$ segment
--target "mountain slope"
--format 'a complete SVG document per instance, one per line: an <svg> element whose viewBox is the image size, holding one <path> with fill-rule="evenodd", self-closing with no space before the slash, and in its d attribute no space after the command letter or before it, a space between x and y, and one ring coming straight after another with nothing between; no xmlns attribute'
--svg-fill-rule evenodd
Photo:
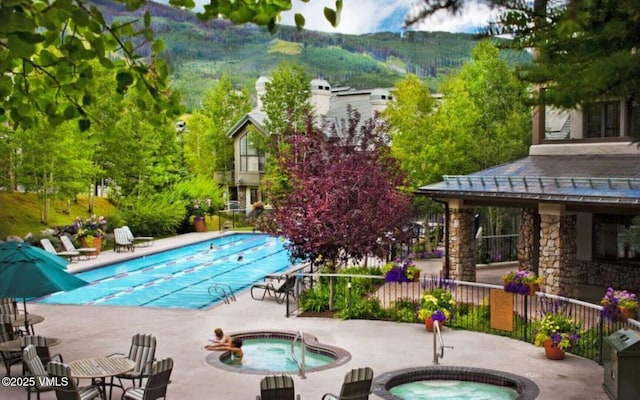
<svg viewBox="0 0 640 400"><path fill-rule="evenodd" d="M141 15L146 9L151 13L153 29L164 42L166 50L163 55L171 65L173 85L181 91L186 106L189 110L198 106L202 95L223 74L229 76L235 84L245 86L252 90L256 79L261 75L267 75L281 62L302 64L312 77L324 78L333 86L350 86L356 88L390 87L406 73L413 73L419 76L435 90L439 81L469 60L472 48L477 44L477 39L471 34L439 32L407 32L403 34L387 32L361 35L350 35L301 30L287 26L281 26L275 34L269 34L265 29L250 25L235 26L224 20L200 22L193 13L153 2L149 2L133 15ZM126 12L122 6L106 0L91 0L101 9L108 20L132 17L132 13ZM523 53L514 53L507 56L514 62L528 62L529 56Z"/></svg>

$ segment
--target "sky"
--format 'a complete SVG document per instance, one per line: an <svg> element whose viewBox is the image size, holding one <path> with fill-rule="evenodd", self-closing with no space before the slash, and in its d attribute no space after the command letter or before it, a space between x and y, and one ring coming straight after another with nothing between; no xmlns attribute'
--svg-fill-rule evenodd
<svg viewBox="0 0 640 400"><path fill-rule="evenodd" d="M282 25L294 25L294 13L301 13L306 19L305 29L350 34L360 34L384 31L401 32L404 19L416 4L423 4L422 0L343 0L343 7L341 21L337 28L333 28L324 18L323 11L324 6L335 8L335 0L311 0L306 3L300 0L293 0L293 10L282 14ZM420 23L412 27L412 30L477 33L477 28L485 25L494 13L484 4L478 0L469 0L460 14L454 15L444 12ZM195 0L197 5L196 10L201 9L201 4L208 4L210 0Z"/></svg>

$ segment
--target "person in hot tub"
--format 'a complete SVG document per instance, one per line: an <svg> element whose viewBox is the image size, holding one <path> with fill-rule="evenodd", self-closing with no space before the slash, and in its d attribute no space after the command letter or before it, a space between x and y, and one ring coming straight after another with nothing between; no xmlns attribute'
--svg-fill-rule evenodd
<svg viewBox="0 0 640 400"><path fill-rule="evenodd" d="M241 348L243 343L242 339L237 338L233 338L231 345L223 346L216 348L216 350L228 351L231 352L232 362L235 363L240 363L242 360L244 354Z"/></svg>
<svg viewBox="0 0 640 400"><path fill-rule="evenodd" d="M221 328L216 328L214 331L214 336L210 337L209 341L213 343L205 346L206 350L222 350L221 347L226 347L232 344L232 339L229 335L225 334Z"/></svg>

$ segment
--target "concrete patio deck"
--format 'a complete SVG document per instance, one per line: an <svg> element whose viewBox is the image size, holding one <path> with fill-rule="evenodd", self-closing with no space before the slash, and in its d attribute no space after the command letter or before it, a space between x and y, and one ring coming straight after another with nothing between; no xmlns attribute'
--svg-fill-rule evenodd
<svg viewBox="0 0 640 400"><path fill-rule="evenodd" d="M284 306L268 299L261 301L252 300L248 292L244 291L237 296L237 302L222 304L206 310L153 309L133 307L79 306L28 304L28 311L46 316L46 320L35 327L36 333L62 339L62 343L51 350L61 353L66 361L128 351L132 334L152 333L158 338L156 357L173 357L175 365L168 391L168 399L190 398L201 399L254 399L259 392L259 382L262 376L228 372L214 368L205 363L205 357L210 353L202 348L215 327L221 327L228 333L249 330L301 330L316 336L321 343L342 347L351 353L351 361L337 368L309 373L306 380L294 375L296 392L304 399L320 399L325 392L338 393L345 373L352 368L369 365L377 374L405 368L431 365L433 357L433 335L426 332L423 325L376 321L292 317L286 319ZM535 382L540 390L539 399L577 399L604 400L608 398L602 390L603 368L594 362L571 355L561 361L546 360L543 350L522 342L502 337L445 328L443 334L445 344L455 349L447 349L440 365L477 367L503 371L527 377ZM151 248L137 248L134 253L103 252L97 259L72 264L70 269L74 271L123 259L215 237L216 232L190 234L157 241ZM15 400L27 398L23 388L1 386L0 399ZM426 270L440 268L437 261L422 266ZM55 399L55 393L42 393L42 400ZM12 375L21 374L21 366L13 366ZM115 390L113 398L120 398L120 390Z"/></svg>

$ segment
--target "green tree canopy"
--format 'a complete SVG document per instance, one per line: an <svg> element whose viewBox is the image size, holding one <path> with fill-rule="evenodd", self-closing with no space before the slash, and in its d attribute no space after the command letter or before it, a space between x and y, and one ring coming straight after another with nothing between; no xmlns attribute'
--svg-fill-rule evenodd
<svg viewBox="0 0 640 400"><path fill-rule="evenodd" d="M515 39L510 44L520 49L535 49L536 56L533 64L522 67L519 72L519 78L530 83L545 84L546 89L534 100L563 107L571 107L599 98L610 96L636 98L640 92L640 3L636 0L569 0L565 1L541 0L528 1L512 0L481 0L489 5L500 6L502 11L494 24L488 28L488 34L509 34ZM410 25L442 9L459 12L464 2L477 0L423 0L424 4L419 11L405 21Z"/></svg>
<svg viewBox="0 0 640 400"><path fill-rule="evenodd" d="M178 93L170 91L167 80L168 72L167 64L157 55L163 50L162 42L155 39L151 26L151 16L148 12L138 20L107 22L98 8L84 0L3 0L0 4L0 95L3 99L0 109L0 122L11 121L14 126L37 127L39 118L45 115L50 126L56 126L67 120L77 120L81 130L89 129L92 119L86 107L96 102L90 84L95 72L91 60L98 60L100 64L113 72L112 86L114 99L127 92L130 87L148 90L153 101L135 103L137 107L154 110L151 122L160 125L182 112ZM224 17L238 24L251 22L275 30L281 12L291 9L291 0L224 1L213 0L199 16L203 20ZM342 0L336 0L335 10L325 6L324 15L334 25L338 23ZM139 9L146 0L113 0L125 5L130 12ZM192 0L170 0L170 5L193 8L196 3ZM300 28L305 25L304 17L296 14L295 21ZM142 50L149 52L149 56L141 57Z"/></svg>
<svg viewBox="0 0 640 400"><path fill-rule="evenodd" d="M437 106L425 85L416 78L410 76L397 84L394 94L395 100L383 114L391 126L393 135L392 150L411 179L413 188L440 181L445 174L465 174L519 158L526 155L531 131L531 116L526 101L526 86L517 80L505 61L501 59L497 48L488 41L483 41L472 51L472 60L464 65L458 73L447 80L441 89L443 97Z"/></svg>
<svg viewBox="0 0 640 400"><path fill-rule="evenodd" d="M233 163L233 141L226 136L232 126L251 109L250 93L244 88L236 90L228 77L223 76L214 88L207 92L202 102L202 107L192 115L187 124L188 130L184 134L185 160L191 172L201 175L211 177L215 171L228 171L232 169Z"/></svg>

